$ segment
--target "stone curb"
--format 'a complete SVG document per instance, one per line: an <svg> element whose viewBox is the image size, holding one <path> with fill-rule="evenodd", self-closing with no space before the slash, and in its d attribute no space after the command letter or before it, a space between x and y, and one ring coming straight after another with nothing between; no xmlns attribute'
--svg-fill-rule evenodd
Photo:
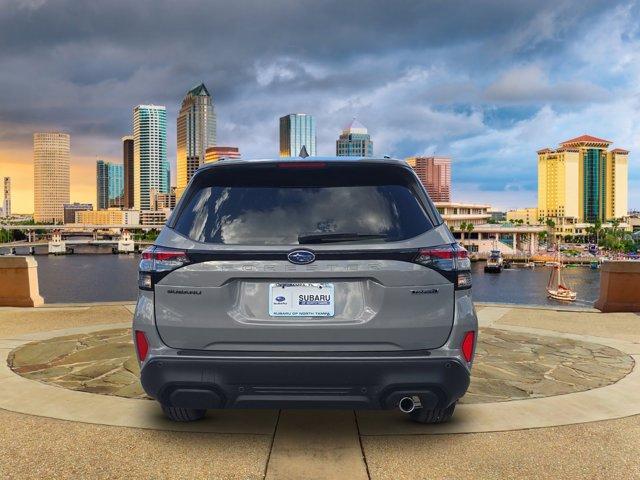
<svg viewBox="0 0 640 480"><path fill-rule="evenodd" d="M556 426L613 419L640 414L640 345L619 340L571 334L522 327L492 326L511 331L585 340L613 347L631 355L635 362L632 372L615 384L591 390L563 395L506 402L460 405L451 423L429 426L412 423L404 415L394 412L358 412L358 423L361 435L400 435L492 432ZM179 431L268 435L274 434L278 410L220 410L210 413L206 421L189 424L172 423L165 419L156 403L148 400L116 397L69 390L24 378L11 371L7 364L7 357L12 349L28 342L62 336L117 328L128 327L128 322L80 327L18 336L0 340L0 387L5 393L0 399L0 408L16 412L65 420L124 427ZM491 323L510 309L499 308L487 323Z"/></svg>

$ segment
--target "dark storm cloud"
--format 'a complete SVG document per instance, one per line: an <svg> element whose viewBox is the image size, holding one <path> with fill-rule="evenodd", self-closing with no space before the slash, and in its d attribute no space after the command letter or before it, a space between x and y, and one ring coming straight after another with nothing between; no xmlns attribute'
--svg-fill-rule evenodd
<svg viewBox="0 0 640 480"><path fill-rule="evenodd" d="M456 142L466 136L480 135L486 129L484 109L524 105L532 117L542 105L559 103L586 104L594 97L603 102L610 98L607 88L597 84L598 75L587 75L574 87L574 77L558 80L567 70L567 48L584 25L598 25L602 16L616 7L610 2L600 0L386 1L298 1L290 0L216 1L92 1L0 0L0 144L17 141L29 144L34 129L64 129L72 132L76 153L118 156L120 147L117 139L131 128L131 108L139 103L166 104L169 118L169 155L174 157L175 115L185 91L202 80L212 92L218 109L219 137L251 154L275 154L277 116L292 111L306 110L317 116L322 153L329 153L341 125L357 114L375 135L376 148L399 155L432 151L457 152ZM515 124L521 117L511 122L493 117L489 127ZM542 74L547 68L556 75Z"/></svg>

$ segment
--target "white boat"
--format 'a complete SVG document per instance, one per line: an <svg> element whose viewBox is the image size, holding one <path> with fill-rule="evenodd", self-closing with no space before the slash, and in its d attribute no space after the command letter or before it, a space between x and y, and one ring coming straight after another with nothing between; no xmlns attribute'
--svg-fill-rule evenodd
<svg viewBox="0 0 640 480"><path fill-rule="evenodd" d="M570 289L562 279L561 268L561 262L554 262L558 264L553 267L547 287L547 293L549 298L561 301L575 301L578 293Z"/></svg>
<svg viewBox="0 0 640 480"><path fill-rule="evenodd" d="M485 272L493 272L498 273L502 271L503 267L503 258L499 250L492 250L486 262L484 269Z"/></svg>

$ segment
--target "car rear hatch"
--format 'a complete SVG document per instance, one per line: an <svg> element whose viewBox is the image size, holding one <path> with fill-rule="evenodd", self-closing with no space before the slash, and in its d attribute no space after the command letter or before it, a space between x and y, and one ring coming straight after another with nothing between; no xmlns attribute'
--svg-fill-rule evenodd
<svg viewBox="0 0 640 480"><path fill-rule="evenodd" d="M168 346L185 350L283 352L398 352L436 348L446 343L453 321L455 279L440 268L430 268L418 260L426 248L436 247L455 252L450 233L442 223L412 171L400 164L362 162L340 163L304 163L278 162L220 166L197 173L170 223L158 239L155 257L175 255L174 265L154 273L155 311L158 333Z"/></svg>

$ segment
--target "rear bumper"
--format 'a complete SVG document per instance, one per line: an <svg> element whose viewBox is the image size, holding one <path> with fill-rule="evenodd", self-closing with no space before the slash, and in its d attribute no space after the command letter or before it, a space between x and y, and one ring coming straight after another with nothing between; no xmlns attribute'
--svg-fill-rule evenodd
<svg viewBox="0 0 640 480"><path fill-rule="evenodd" d="M470 377L469 370L456 359L417 357L375 357L347 358L321 357L281 358L248 356L234 357L207 357L201 358L159 357L148 360L141 372L142 387L150 396L167 405L190 408L313 408L387 409L396 407L403 396L419 395L426 408L446 407L462 396L468 388Z"/></svg>

